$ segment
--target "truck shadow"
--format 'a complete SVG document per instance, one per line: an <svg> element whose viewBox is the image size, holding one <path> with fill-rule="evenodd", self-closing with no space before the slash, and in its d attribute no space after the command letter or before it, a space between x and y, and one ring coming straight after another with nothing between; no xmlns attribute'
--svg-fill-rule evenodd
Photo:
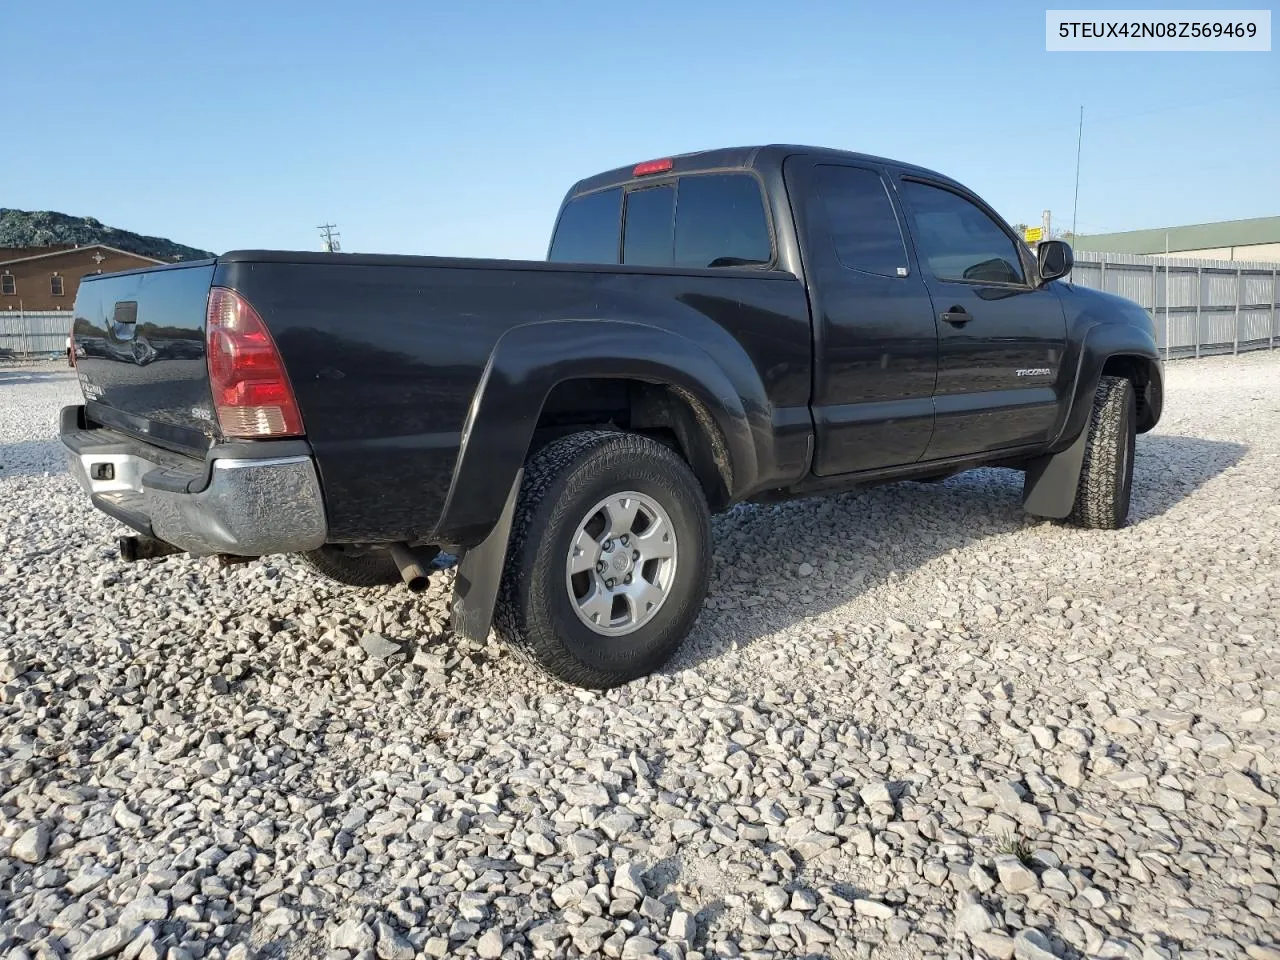
<svg viewBox="0 0 1280 960"><path fill-rule="evenodd" d="M808 499L773 505L744 504L713 520L716 565L707 607L684 651L667 669L676 671L828 611L856 599L870 589L908 574L932 559L995 536L1055 522L1029 516L1021 510L1022 472L995 468L974 470L934 484L904 482L841 495L830 500ZM1135 483L1129 526L1137 527L1167 512L1242 459L1248 448L1238 443L1156 434L1139 437L1135 459ZM891 604L881 611L882 616L916 619L919 612L896 613ZM740 613L745 607L755 614L746 630ZM1108 531L1090 531L1104 546ZM740 612L730 619L719 616L722 609Z"/></svg>

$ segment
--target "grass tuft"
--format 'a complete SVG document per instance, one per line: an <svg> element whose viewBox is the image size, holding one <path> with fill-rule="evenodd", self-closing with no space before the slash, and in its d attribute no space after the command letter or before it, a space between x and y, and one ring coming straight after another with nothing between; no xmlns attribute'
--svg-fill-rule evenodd
<svg viewBox="0 0 1280 960"><path fill-rule="evenodd" d="M1023 865L1031 866L1032 849L1026 840L1011 834L1006 834L997 845L997 852L1001 854L1016 857Z"/></svg>

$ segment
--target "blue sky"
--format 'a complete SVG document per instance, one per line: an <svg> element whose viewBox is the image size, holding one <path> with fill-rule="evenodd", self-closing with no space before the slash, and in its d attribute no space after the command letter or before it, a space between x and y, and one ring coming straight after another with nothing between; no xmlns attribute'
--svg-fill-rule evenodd
<svg viewBox="0 0 1280 960"><path fill-rule="evenodd" d="M1079 217L1081 233L1280 214L1280 53L1046 53L1043 4L883 3L734 0L510 3L364 2L58 3L55 19L38 2L6 5L6 35L46 41L4 45L5 143L0 152L0 206L57 210L219 251L240 247L318 249L317 223L337 222L347 251L542 258L558 202L571 182L595 171L672 153L756 142L812 143L886 155L936 168L970 185L1012 221L1037 222L1042 208L1053 209L1056 226L1070 227L1079 105L1086 107Z"/></svg>

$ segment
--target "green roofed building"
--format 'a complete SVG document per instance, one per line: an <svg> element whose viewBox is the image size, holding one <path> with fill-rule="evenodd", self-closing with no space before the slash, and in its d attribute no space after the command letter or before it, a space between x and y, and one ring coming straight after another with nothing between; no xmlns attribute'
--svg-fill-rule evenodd
<svg viewBox="0 0 1280 960"><path fill-rule="evenodd" d="M1263 262L1280 262L1280 216L1256 218L1104 234L1080 235L1071 244L1080 251L1163 256L1166 251L1172 256L1234 261Z"/></svg>

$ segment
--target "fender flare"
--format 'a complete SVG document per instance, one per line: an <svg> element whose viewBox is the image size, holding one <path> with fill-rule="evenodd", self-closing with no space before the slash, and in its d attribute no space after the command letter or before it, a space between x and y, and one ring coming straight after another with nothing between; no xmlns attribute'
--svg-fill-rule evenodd
<svg viewBox="0 0 1280 960"><path fill-rule="evenodd" d="M1082 337L1070 403L1050 452L1056 453L1070 447L1086 427L1092 410L1093 398L1107 362L1117 357L1126 357L1145 364L1148 386L1145 399L1152 409L1152 426L1160 417L1163 393L1163 367L1153 334L1132 324L1099 323L1090 327Z"/></svg>
<svg viewBox="0 0 1280 960"><path fill-rule="evenodd" d="M564 319L539 321L513 327L499 339L489 357L463 427L458 459L434 539L467 548L485 540L504 508L515 476L523 467L545 399L559 382L583 378L631 379L670 386L694 399L707 412L723 439L732 477L731 497L756 483L761 445L771 441L768 399L754 370L735 379L697 343L666 328L631 320Z"/></svg>
<svg viewBox="0 0 1280 960"><path fill-rule="evenodd" d="M1097 389L1108 361L1117 357L1131 358L1146 365L1147 383L1144 396L1138 397L1148 405L1152 427L1159 418L1163 394L1163 371L1154 337L1136 326L1128 324L1097 324L1087 330L1081 346L1071 403L1058 436L1049 453L1031 460L1027 465L1024 481L1023 509L1030 514L1053 519L1063 519L1069 515L1074 505L1088 437L1087 430Z"/></svg>

